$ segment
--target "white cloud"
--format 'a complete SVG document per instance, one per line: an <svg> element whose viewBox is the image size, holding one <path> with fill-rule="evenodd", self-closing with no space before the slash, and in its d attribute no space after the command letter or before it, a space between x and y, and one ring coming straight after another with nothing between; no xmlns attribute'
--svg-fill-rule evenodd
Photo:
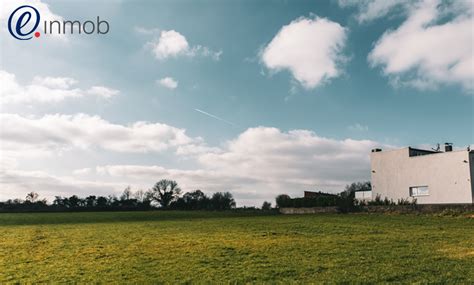
<svg viewBox="0 0 474 285"><path fill-rule="evenodd" d="M347 37L347 30L339 24L328 19L316 17L314 18L307 18L301 17L284 26L264 49L261 55L262 62L271 70L278 71L286 69L290 71L295 79L307 89L314 88L332 78L338 77L341 73L341 63L345 61L345 57L342 53Z"/></svg>
<svg viewBox="0 0 474 285"><path fill-rule="evenodd" d="M66 77L45 77L35 76L30 84L20 84L16 79L15 75L3 70L0 70L0 104L6 104L41 103L56 103L71 98L80 98L88 96L96 96L106 98L112 97L120 92L116 90L101 86L95 86L86 91L76 87L77 80Z"/></svg>
<svg viewBox="0 0 474 285"><path fill-rule="evenodd" d="M385 16L391 12L395 9L403 10L402 8L408 7L416 2L416 0L353 0L339 0L338 2L341 7L358 7L358 13L356 17L359 23L362 23L371 21Z"/></svg>
<svg viewBox="0 0 474 285"><path fill-rule="evenodd" d="M73 85L77 84L77 81L74 79L66 77L47 77L35 76L32 81L32 85L37 85L46 87L54 89L68 89Z"/></svg>
<svg viewBox="0 0 474 285"><path fill-rule="evenodd" d="M63 177L51 175L42 171L4 170L0 169L0 187L3 191L0 191L0 201L15 198L25 198L26 194L32 191L37 192L41 198L47 198L51 203L55 196L65 196L78 195L82 196L93 195L101 195L105 196L113 194L119 194L127 185L125 184L109 182L102 182L79 180L72 177Z"/></svg>
<svg viewBox="0 0 474 285"><path fill-rule="evenodd" d="M195 56L209 57L214 60L217 61L219 61L221 56L223 53L223 51L222 50L218 51L214 51L207 47L199 45L195 46L189 51L188 56L194 57Z"/></svg>
<svg viewBox="0 0 474 285"><path fill-rule="evenodd" d="M469 92L474 91L474 35L473 31L474 23L472 1L447 1L435 0L413 1L341 1L345 4L352 5L359 8L358 21L371 21L383 16L395 14L406 18L400 26L393 30L387 30L375 44L368 57L368 61L372 67L381 67L385 75L389 77L390 83L396 87L407 86L422 90L430 90L435 89L442 85L459 85Z"/></svg>
<svg viewBox="0 0 474 285"><path fill-rule="evenodd" d="M245 185L255 183L255 180L244 177L240 177L236 174L219 172L214 170L205 170L201 169L193 170L186 170L167 168L155 165L150 166L140 165L108 165L95 167L96 173L103 176L121 177L125 177L130 180L132 184L143 181L146 182L144 186L151 185L158 179L168 177L166 178L177 180L185 191L191 191L195 189L200 189L208 192L217 191L223 191L223 189L236 189Z"/></svg>
<svg viewBox="0 0 474 285"><path fill-rule="evenodd" d="M202 143L202 138L191 138L186 135L185 130L158 123L138 122L128 125L113 124L97 116L91 116L84 114L72 115L46 115L40 118L30 117L25 117L15 114L0 114L2 143L2 151L11 156L24 156L30 152L34 155L47 154L66 151L74 148L81 149L90 149L99 148L105 150L118 152L139 153L159 152L170 149L186 146L190 147L194 146L199 147Z"/></svg>
<svg viewBox="0 0 474 285"><path fill-rule="evenodd" d="M357 124L351 125L347 128L352 131L361 132L367 132L369 130L368 126L359 124L360 123L355 123Z"/></svg>
<svg viewBox="0 0 474 285"><path fill-rule="evenodd" d="M177 88L178 86L178 81L177 81L171 77L164 77L158 81L159 84L164 87L172 90Z"/></svg>
<svg viewBox="0 0 474 285"><path fill-rule="evenodd" d="M179 33L173 30L168 31L162 31L159 39L155 46L153 47L153 51L157 59L165 59L169 57L176 57L177 55L184 54L189 50L189 45L185 37Z"/></svg>
<svg viewBox="0 0 474 285"><path fill-rule="evenodd" d="M140 26L135 26L134 29L135 33L143 35L151 35L159 33L161 31L157 28L148 28Z"/></svg>
<svg viewBox="0 0 474 285"><path fill-rule="evenodd" d="M205 153L218 153L222 150L218 147L210 147L198 140L198 143L195 143L184 145L177 147L176 152L177 155L186 156L192 156L199 155Z"/></svg>
<svg viewBox="0 0 474 285"><path fill-rule="evenodd" d="M118 90L117 90L102 86L93 86L87 90L87 93L91 95L95 95L99 97L106 98L110 98L120 93L119 92Z"/></svg>
<svg viewBox="0 0 474 285"><path fill-rule="evenodd" d="M92 173L92 169L90 168L84 168L80 169L77 169L73 171L73 174L76 175L87 175L91 173Z"/></svg>
<svg viewBox="0 0 474 285"><path fill-rule="evenodd" d="M377 142L366 140L355 140L351 139L337 140L321 137L310 131L304 130L295 130L287 132L283 132L275 128L258 127L246 130L235 139L226 143L225 147L215 152L204 152L197 156L198 169L190 170L171 169L156 165L147 166L143 165L109 165L96 167L96 172L102 176L109 176L122 179L132 184L137 183L144 183L149 186L157 179L168 177L177 180L185 191L200 189L210 192L217 191L232 191L240 203L245 203L249 205L259 205L265 200L272 201L277 194L287 193L293 196L301 196L304 190L342 191L345 185L354 181L368 180L370 176L369 155L371 149L380 146Z"/></svg>
<svg viewBox="0 0 474 285"><path fill-rule="evenodd" d="M199 45L194 46L190 46L185 36L174 30L168 30L170 31L163 30L157 40L147 43L147 46L151 47L151 49L156 59L163 60L172 57L185 56L192 57L197 56L210 57L215 60L219 60L222 53L222 51L215 52L207 47Z"/></svg>
<svg viewBox="0 0 474 285"><path fill-rule="evenodd" d="M123 152L158 151L169 149L190 148L180 154L192 160L186 165L195 165L190 169L169 168L159 165L128 165L116 164L92 166L71 171L75 177L60 177L41 172L24 171L8 168L0 169L0 184L9 192L8 199L13 195L24 196L28 191L35 190L49 198L67 193L83 195L97 193L115 193L129 184L135 189L149 189L157 179L168 178L177 180L185 192L200 188L208 193L218 191L231 191L237 199L240 205L259 205L265 200L273 201L277 194L286 193L296 197L302 195L303 190L341 191L345 185L354 181L368 180L370 176L369 149L382 146L375 141L346 139L340 140L325 138L306 130L295 130L284 132L276 128L260 127L248 129L219 148L205 147L200 139L194 140L184 135L184 131L160 124L137 123L127 126L111 124L99 118L82 115L74 116L52 115L37 119L20 118L16 115L0 118L7 132L1 135L6 139L2 148L8 150L14 144L18 152L33 150L43 150L57 155L60 151L76 147L83 148L99 147L104 149ZM86 177L92 181L76 180L80 176ZM17 127L12 130L12 123Z"/></svg>
<svg viewBox="0 0 474 285"><path fill-rule="evenodd" d="M20 3L17 1L8 0L6 1L1 1L0 8L1 6L0 13L0 20L8 20L12 12L17 8L22 5L30 5L36 8L39 12L41 16L42 20L48 20L46 21L55 20L62 20L62 17L55 14L50 9L49 5L40 0L25 0ZM38 26L41 27L41 25Z"/></svg>
<svg viewBox="0 0 474 285"><path fill-rule="evenodd" d="M340 141L321 137L310 131L304 130L293 130L286 133L275 128L259 127L247 130L234 140L229 142L226 149L221 153L210 153L202 154L199 158L200 163L208 168L225 170L231 173L239 173L244 176L262 179L269 181L299 181L303 186L309 180L312 185L321 183L337 181L348 181L364 175L365 168L368 164L368 153L377 143L372 141L347 139Z"/></svg>

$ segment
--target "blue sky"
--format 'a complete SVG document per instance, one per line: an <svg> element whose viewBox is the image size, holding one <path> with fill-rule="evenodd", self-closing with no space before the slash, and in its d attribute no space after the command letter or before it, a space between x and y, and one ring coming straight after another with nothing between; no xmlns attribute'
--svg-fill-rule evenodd
<svg viewBox="0 0 474 285"><path fill-rule="evenodd" d="M156 180L169 177L177 180L185 190L232 191L240 205L258 205L280 193L299 195L305 190L341 191L346 183L370 178L368 153L372 147L433 146L437 143L452 142L462 149L473 142L473 54L472 3L468 1L442 2L428 1L105 1L100 3L83 1L25 1L37 7L45 19L89 20L99 16L111 24L108 35L46 35L26 41L12 39L5 26L10 12L19 5L17 1L2 2L0 54L3 86L1 111L2 167L0 198L22 197L32 189L47 197L77 193L85 195L97 191L104 194L118 193L129 184L135 189L148 189Z"/></svg>

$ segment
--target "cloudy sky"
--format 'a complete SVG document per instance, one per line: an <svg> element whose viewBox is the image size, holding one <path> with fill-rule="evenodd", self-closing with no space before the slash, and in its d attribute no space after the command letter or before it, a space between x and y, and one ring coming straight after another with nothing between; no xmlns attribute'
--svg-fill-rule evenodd
<svg viewBox="0 0 474 285"><path fill-rule="evenodd" d="M463 148L474 142L474 120L473 3L469 1L340 0L318 1L102 1L27 1L8 0L0 2L0 200L24 196L30 190L50 199L56 195L119 194L128 184L134 189L149 189L155 181L164 178L176 179L185 191L201 189L207 192L232 191L239 205L260 205L264 200L273 201L280 192L300 197L304 190L340 191L347 183L370 179L369 150L375 147L433 146L437 143L451 142ZM41 11L42 19L89 20L99 16L111 24L108 35L46 35L26 41L19 41L10 36L6 27L9 15L21 2L30 3Z"/></svg>

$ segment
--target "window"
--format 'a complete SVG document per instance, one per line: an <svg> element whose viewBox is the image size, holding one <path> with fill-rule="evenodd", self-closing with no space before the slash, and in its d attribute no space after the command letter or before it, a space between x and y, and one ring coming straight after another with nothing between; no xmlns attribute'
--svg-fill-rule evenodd
<svg viewBox="0 0 474 285"><path fill-rule="evenodd" d="M429 195L429 191L428 186L417 186L415 187L410 187L410 196L413 197L420 196L424 196Z"/></svg>

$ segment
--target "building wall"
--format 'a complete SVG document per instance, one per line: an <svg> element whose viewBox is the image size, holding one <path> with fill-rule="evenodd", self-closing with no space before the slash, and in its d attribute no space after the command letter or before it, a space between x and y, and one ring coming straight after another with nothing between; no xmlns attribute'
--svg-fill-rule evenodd
<svg viewBox="0 0 474 285"><path fill-rule="evenodd" d="M360 200L371 200L372 198L372 191L358 191L356 192L355 193L355 199Z"/></svg>
<svg viewBox="0 0 474 285"><path fill-rule="evenodd" d="M470 170L470 176L471 186L471 190L472 196L471 194L473 204L474 202L474 151L470 151L472 152L469 152Z"/></svg>
<svg viewBox="0 0 474 285"><path fill-rule="evenodd" d="M470 177L474 177L474 170L472 166L474 158L473 153L470 153L466 150L431 154L409 157L409 148L371 153L372 199L378 194L383 198L387 197L396 201L397 199L410 197L410 187L417 186L428 186L429 191L429 195L416 197L417 203L422 204L459 203L473 203L473 184Z"/></svg>

